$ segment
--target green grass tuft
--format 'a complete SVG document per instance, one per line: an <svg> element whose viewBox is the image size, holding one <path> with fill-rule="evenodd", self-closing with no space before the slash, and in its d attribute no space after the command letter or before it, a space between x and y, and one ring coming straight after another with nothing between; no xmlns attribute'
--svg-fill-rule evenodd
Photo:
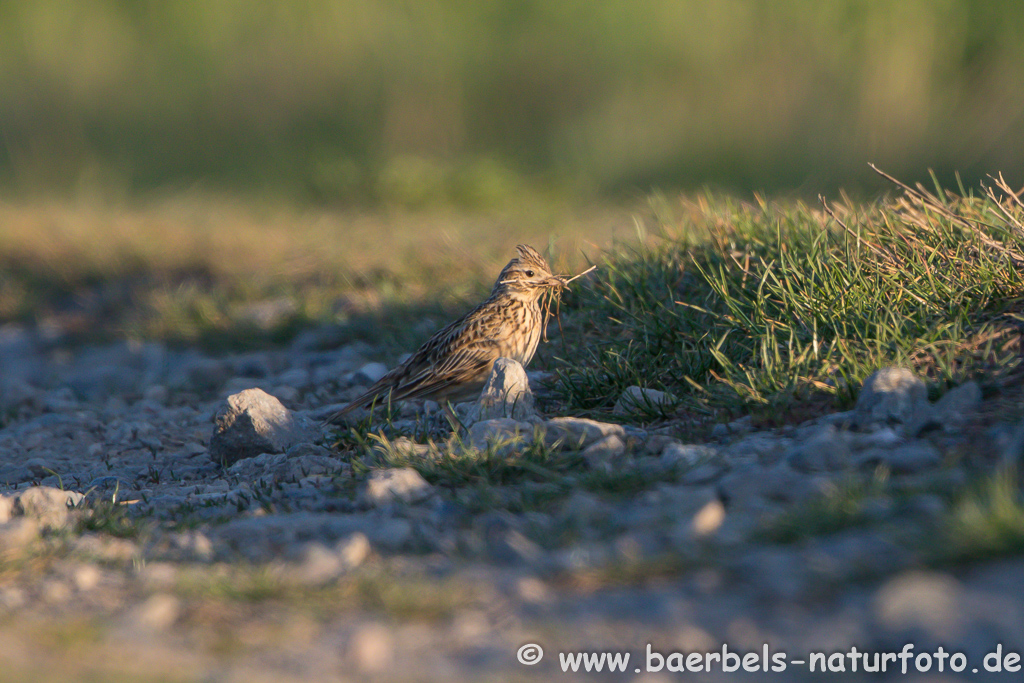
<svg viewBox="0 0 1024 683"><path fill-rule="evenodd" d="M684 205L684 218L659 218L657 242L612 249L590 287L566 302L576 320L569 325L585 340L584 349L560 361L555 386L570 410L606 412L625 388L633 384L667 390L684 398L684 407L745 409L827 396L840 405L850 404L863 378L882 365L909 365L939 383L956 383L970 376L996 376L1018 364L1019 313L1024 295L1024 206L1007 192L982 198L906 188L903 197L866 207L836 208L834 216L799 203L786 206L765 203L755 206L707 197L698 206Z"/></svg>

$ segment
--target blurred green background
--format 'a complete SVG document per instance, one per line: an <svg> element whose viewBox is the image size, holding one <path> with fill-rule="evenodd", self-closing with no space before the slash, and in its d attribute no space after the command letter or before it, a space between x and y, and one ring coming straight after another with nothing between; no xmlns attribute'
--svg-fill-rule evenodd
<svg viewBox="0 0 1024 683"><path fill-rule="evenodd" d="M332 205L491 206L528 193L578 198L632 196L650 190L714 186L745 193L754 190L810 195L843 187L856 193L880 187L865 164L870 161L905 179L923 178L930 166L946 181L959 169L967 182L1000 170L1019 185L1024 167L1024 14L1013 0L776 0L772 2L733 0L452 0L303 2L84 0L8 0L0 5L0 191L8 197L87 190L130 195L180 188L278 195L292 200Z"/></svg>

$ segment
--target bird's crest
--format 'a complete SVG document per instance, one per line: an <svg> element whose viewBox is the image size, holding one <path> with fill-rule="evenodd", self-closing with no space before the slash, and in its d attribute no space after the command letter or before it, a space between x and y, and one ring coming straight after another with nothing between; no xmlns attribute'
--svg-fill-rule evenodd
<svg viewBox="0 0 1024 683"><path fill-rule="evenodd" d="M542 267L545 271L549 270L548 264L541 254L529 245L521 244L516 247L519 262L524 265L532 265Z"/></svg>

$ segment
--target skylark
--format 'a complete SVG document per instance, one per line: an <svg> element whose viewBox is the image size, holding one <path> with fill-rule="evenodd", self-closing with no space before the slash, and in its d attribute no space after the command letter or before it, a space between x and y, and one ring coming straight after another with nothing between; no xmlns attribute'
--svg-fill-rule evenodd
<svg viewBox="0 0 1024 683"><path fill-rule="evenodd" d="M546 320L541 304L544 294L550 291L559 292L566 287L566 279L553 275L545 259L531 246L521 245L516 247L518 254L502 270L488 298L469 313L437 332L406 361L389 372L343 409L329 416L326 422L335 422L350 411L389 399L395 401L417 398L431 399L443 404L473 399L479 394L489 375L495 360L502 357L512 358L526 366L535 354Z"/></svg>

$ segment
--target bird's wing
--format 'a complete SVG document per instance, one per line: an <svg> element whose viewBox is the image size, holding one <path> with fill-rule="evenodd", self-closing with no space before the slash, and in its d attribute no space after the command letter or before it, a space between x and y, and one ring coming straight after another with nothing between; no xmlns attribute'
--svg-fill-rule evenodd
<svg viewBox="0 0 1024 683"><path fill-rule="evenodd" d="M396 400L428 396L450 385L456 385L477 380L479 376L487 371L499 354L499 345L494 339L479 339L443 356L436 365L423 368L419 373L409 378L398 387L393 395Z"/></svg>

